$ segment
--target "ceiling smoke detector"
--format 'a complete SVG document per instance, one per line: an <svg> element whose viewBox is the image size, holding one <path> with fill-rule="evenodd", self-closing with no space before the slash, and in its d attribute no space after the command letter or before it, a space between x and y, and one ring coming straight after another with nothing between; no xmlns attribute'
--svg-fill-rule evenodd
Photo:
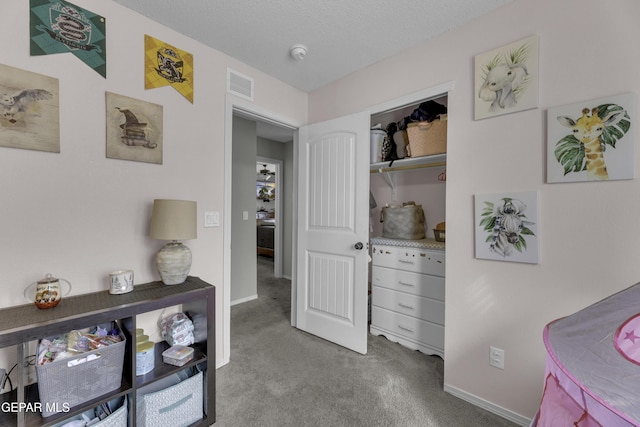
<svg viewBox="0 0 640 427"><path fill-rule="evenodd" d="M292 58L297 61L303 60L306 55L308 50L308 48L307 47L301 44L295 44L290 48L289 53Z"/></svg>

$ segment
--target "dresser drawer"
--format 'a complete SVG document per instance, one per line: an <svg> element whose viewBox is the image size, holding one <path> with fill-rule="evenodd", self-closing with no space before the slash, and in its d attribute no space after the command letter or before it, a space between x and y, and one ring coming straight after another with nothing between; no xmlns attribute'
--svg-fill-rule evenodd
<svg viewBox="0 0 640 427"><path fill-rule="evenodd" d="M380 286L391 289L409 293L442 301L445 301L445 280L443 277L427 275L382 267L372 266L371 281L373 286Z"/></svg>
<svg viewBox="0 0 640 427"><path fill-rule="evenodd" d="M415 248L397 247L392 246L374 245L372 248L372 262L374 266L380 266L439 276L445 276L445 252L441 251Z"/></svg>
<svg viewBox="0 0 640 427"><path fill-rule="evenodd" d="M378 307L374 306L372 309L372 322L371 326L387 330L399 336L404 337L419 342L425 343L433 347L444 349L444 326L411 317Z"/></svg>
<svg viewBox="0 0 640 427"><path fill-rule="evenodd" d="M442 325L444 324L444 313L445 307L444 302L418 296L395 291L380 287L374 286L372 292L372 305L431 322Z"/></svg>

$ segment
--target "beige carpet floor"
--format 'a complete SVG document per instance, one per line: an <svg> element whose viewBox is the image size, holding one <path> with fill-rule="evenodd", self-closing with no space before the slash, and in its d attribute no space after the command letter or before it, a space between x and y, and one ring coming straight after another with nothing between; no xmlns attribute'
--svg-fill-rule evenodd
<svg viewBox="0 0 640 427"><path fill-rule="evenodd" d="M443 391L443 360L436 356L430 356L406 348L380 337L368 335L368 354L361 355L301 331L290 326L290 280L272 278L272 260L259 256L259 299L231 306L231 362L218 369L216 392L217 427L266 426L390 426L487 427L516 426L511 422L477 407Z"/></svg>

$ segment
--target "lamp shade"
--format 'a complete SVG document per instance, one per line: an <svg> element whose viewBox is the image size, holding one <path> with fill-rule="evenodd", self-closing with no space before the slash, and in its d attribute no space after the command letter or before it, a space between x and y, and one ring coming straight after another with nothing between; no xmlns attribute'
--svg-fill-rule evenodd
<svg viewBox="0 0 640 427"><path fill-rule="evenodd" d="M151 238L162 240L182 240L195 239L197 236L197 227L196 223L197 213L197 203L193 201L157 199L154 202L149 234Z"/></svg>

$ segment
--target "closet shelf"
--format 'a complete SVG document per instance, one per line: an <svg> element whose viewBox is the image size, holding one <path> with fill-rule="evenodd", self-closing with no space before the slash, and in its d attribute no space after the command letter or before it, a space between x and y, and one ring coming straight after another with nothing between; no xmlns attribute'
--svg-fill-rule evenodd
<svg viewBox="0 0 640 427"><path fill-rule="evenodd" d="M428 156L418 157L395 160L391 166L388 165L392 162L381 162L370 164L370 173L398 172L403 171L426 168L431 167L446 166L446 153Z"/></svg>

